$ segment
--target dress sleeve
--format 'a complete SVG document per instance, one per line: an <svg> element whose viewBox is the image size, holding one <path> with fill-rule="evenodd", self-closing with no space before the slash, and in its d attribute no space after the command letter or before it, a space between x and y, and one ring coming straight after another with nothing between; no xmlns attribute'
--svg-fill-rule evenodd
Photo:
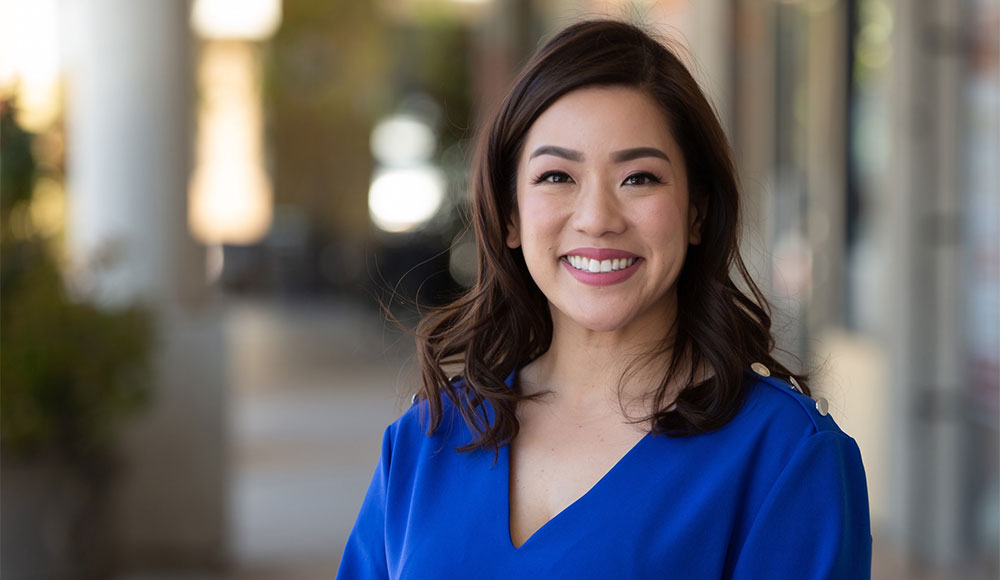
<svg viewBox="0 0 1000 580"><path fill-rule="evenodd" d="M866 480L859 450L854 440L837 431L821 431L808 437L792 456L764 501L751 527L734 569L733 580L780 579L813 580L846 580L869 579L871 575L871 533Z"/></svg>
<svg viewBox="0 0 1000 580"><path fill-rule="evenodd" d="M363 501L359 514L346 544L337 576L337 580L362 580L388 579L388 573L385 546L385 537L386 497L389 469L392 450L391 425L384 433L380 458L375 470L370 486Z"/></svg>

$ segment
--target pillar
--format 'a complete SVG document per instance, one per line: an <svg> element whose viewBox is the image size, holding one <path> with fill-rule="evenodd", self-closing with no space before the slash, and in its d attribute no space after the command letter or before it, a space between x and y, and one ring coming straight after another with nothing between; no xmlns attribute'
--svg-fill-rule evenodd
<svg viewBox="0 0 1000 580"><path fill-rule="evenodd" d="M76 293L111 308L139 301L155 312L158 329L151 408L128 425L120 446L123 458L113 494L112 529L117 558L123 570L218 568L225 558L224 345L220 315L205 287L201 251L188 235L186 203L193 133L191 60L188 3L171 0L76 0L63 3L68 76L66 93L68 218L67 245Z"/></svg>

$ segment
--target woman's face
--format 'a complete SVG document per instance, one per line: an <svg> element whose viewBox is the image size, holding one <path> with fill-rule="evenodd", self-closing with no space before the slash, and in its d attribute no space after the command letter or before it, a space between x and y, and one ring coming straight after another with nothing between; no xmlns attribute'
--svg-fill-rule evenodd
<svg viewBox="0 0 1000 580"><path fill-rule="evenodd" d="M567 93L542 113L528 132L517 169L517 213L513 216L507 242L510 248L521 247L530 274L549 301L555 326L572 323L593 331L626 331L642 328L664 328L674 320L676 309L676 284L689 244L698 243L697 214L689 199L684 158L656 101L639 90L623 87L588 87Z"/></svg>

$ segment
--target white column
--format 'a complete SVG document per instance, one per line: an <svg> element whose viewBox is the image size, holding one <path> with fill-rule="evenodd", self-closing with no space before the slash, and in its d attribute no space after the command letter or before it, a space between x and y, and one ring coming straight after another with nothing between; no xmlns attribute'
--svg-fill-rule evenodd
<svg viewBox="0 0 1000 580"><path fill-rule="evenodd" d="M964 544L961 498L964 490L964 435L959 406L964 370L961 365L960 188L959 128L962 51L961 3L895 2L893 32L893 159L889 204L892 268L889 277L893 307L890 320L892 352L892 430L892 520L894 536L915 559L944 567L959 562L968 549Z"/></svg>
<svg viewBox="0 0 1000 580"><path fill-rule="evenodd" d="M74 267L90 270L97 265L101 269L87 276L86 287L107 304L126 303L136 299L158 302L176 298L181 259L191 135L191 73L185 2L170 0L134 2L127 0L77 0L65 2L68 43L67 111L69 204L68 245Z"/></svg>
<svg viewBox="0 0 1000 580"><path fill-rule="evenodd" d="M113 495L113 534L118 559L124 569L219 567L224 557L225 501L224 404L224 347L219 316L208 299L198 251L187 232L186 197L191 162L193 87L187 2L175 0L64 0L63 26L67 41L67 154L68 220L67 245L79 292L109 307L142 301L156 313L158 332L151 408L129 424L122 442L123 463Z"/></svg>

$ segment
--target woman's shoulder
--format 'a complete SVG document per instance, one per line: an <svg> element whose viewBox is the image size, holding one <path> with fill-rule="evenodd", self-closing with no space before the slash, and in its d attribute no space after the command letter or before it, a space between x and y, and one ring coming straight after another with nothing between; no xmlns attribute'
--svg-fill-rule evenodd
<svg viewBox="0 0 1000 580"><path fill-rule="evenodd" d="M765 425L768 429L780 431L788 436L807 437L819 433L846 436L830 413L830 406L826 398L818 394L811 396L804 394L797 384L771 375L768 369L759 363L754 363L745 374L744 386L746 395L745 403L733 420Z"/></svg>
<svg viewBox="0 0 1000 580"><path fill-rule="evenodd" d="M829 407L824 399L803 394L793 383L757 370L767 370L755 365L754 370L747 370L743 385L745 392L744 402L737 414L721 429L693 437L682 449L691 448L692 463L701 466L703 480L710 482L731 482L734 477L740 478L751 508L747 513L754 514L771 490L785 482L792 487L801 486L809 490L832 485L836 482L848 482L854 490L863 489L865 478L858 445L852 438L843 432L829 412ZM830 488L829 493L835 495L836 489ZM662 447L671 452L673 447Z"/></svg>
<svg viewBox="0 0 1000 580"><path fill-rule="evenodd" d="M440 423L433 433L428 435L428 431L430 416L430 400L413 395L409 398L410 405L388 428L388 433L396 443L422 444L426 439L451 440L466 439L471 435L466 427L461 413L450 396L442 391L438 398L440 406L441 418ZM456 392L460 392L466 388L464 381L459 376L449 378L450 387ZM464 441L458 445L463 445L469 441Z"/></svg>

